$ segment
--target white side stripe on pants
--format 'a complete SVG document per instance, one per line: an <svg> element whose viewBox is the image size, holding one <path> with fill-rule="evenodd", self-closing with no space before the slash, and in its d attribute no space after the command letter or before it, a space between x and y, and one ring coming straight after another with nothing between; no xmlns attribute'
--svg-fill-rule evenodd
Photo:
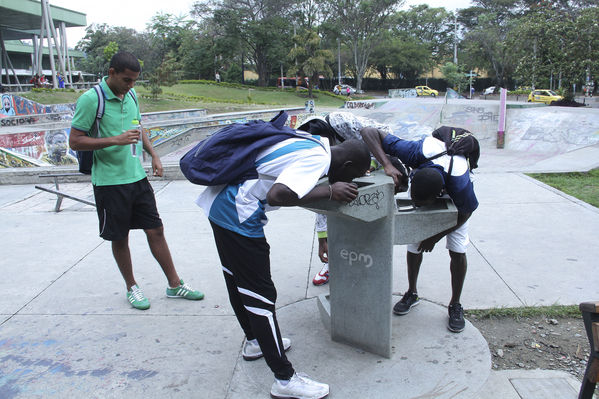
<svg viewBox="0 0 599 399"><path fill-rule="evenodd" d="M274 324L273 313L265 309L258 308L254 307L245 306L246 309L254 314L267 317L270 325L273 338L277 346L277 349L279 353L279 356L282 356L281 348L279 347L279 343L277 337L275 326Z"/></svg>
<svg viewBox="0 0 599 399"><path fill-rule="evenodd" d="M246 289L239 287L238 286L238 291L242 294L252 297L270 305L274 305L275 304L266 298L256 293Z"/></svg>

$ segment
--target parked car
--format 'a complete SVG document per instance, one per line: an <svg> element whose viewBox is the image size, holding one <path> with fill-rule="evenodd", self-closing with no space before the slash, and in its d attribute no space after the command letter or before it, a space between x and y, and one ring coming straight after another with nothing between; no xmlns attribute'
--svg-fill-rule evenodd
<svg viewBox="0 0 599 399"><path fill-rule="evenodd" d="M427 86L416 86L415 89L417 93L418 96L430 96L435 97L439 94L437 90L432 89Z"/></svg>
<svg viewBox="0 0 599 399"><path fill-rule="evenodd" d="M496 86L492 86L487 88L483 91L483 95L487 95L494 94L496 91Z"/></svg>
<svg viewBox="0 0 599 399"><path fill-rule="evenodd" d="M528 98L528 102L540 102L549 105L552 103L563 99L563 97L559 95L552 90L544 89L537 89L530 92Z"/></svg>
<svg viewBox="0 0 599 399"><path fill-rule="evenodd" d="M335 85L333 89L333 92L338 95L352 95L356 93L356 89L349 85L341 84L343 85ZM349 91L348 93L348 89L349 87Z"/></svg>

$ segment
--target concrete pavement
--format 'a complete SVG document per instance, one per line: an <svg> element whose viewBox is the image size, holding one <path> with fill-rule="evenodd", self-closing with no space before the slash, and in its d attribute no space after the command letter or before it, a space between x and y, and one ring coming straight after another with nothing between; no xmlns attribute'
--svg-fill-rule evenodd
<svg viewBox="0 0 599 399"><path fill-rule="evenodd" d="M240 356L243 336L229 305L209 225L193 201L202 188L183 181L155 181L154 185L169 244L181 277L207 294L202 302L167 299L164 294L166 280L149 252L142 232L131 233L131 246L137 279L153 305L145 313L130 308L125 298L125 288L112 258L109 244L96 237L97 221L94 208L65 199L63 212L53 213L54 197L28 186L0 186L0 209L3 244L0 314L0 398L53 397L178 397L243 398L266 397L272 375L263 361L245 363ZM411 398L416 397L480 397L494 393L499 385L517 393L518 389L509 378L490 372L490 355L480 334L469 324L463 334L451 334L445 329L446 307L450 294L447 252L440 246L425 258L420 279L420 293L425 300L422 306L394 321L395 351L392 359L379 358L330 341L320 321L314 297L327 291L327 287L315 287L309 282L321 264L317 261L313 215L304 209L290 208L271 213L267 236L271 245L273 277L278 287L278 304L282 331L295 342L289 356L298 369L331 384L331 397ZM469 251L469 272L462 299L466 308L532 305L573 304L599 297L596 266L599 250L593 243L599 232L599 211L517 173L485 173L481 170L475 183L481 205L471 222L472 245ZM404 248L396 247L393 286L397 296L406 288ZM68 183L63 190L91 196L89 183ZM568 386L577 385L566 373L559 376ZM454 387L471 388L457 392ZM528 378L523 371L518 378Z"/></svg>
<svg viewBox="0 0 599 399"><path fill-rule="evenodd" d="M266 398L273 377L263 360L245 363L240 354L243 336L230 307L209 223L193 201L203 188L182 180L153 180L153 184L168 240L180 277L207 294L200 302L165 298L166 280L150 253L143 232L135 231L129 236L136 278L153 305L146 311L133 310L126 301L124 284L112 257L110 245L98 237L95 208L65 199L62 212L54 213L55 196L35 189L32 185L0 185L1 282L0 313L0 398L139 398ZM315 297L328 291L328 286L314 287L310 280L322 265L318 262L313 213L299 208L287 208L270 213L266 232L271 248L272 274L278 289L278 316L283 334L294 341L288 356L297 369L331 385L331 398L564 398L575 398L580 383L567 373L552 371L491 371L491 356L482 335L469 323L461 335L446 331L446 305L450 296L448 257L442 243L425 258L418 284L423 303L406 316L394 318L393 355L388 360L331 341L319 318ZM475 188L481 205L470 221L469 270L462 297L465 308L563 304L574 304L599 298L599 276L596 272L599 253L595 238L599 235L599 210L525 176L518 169L537 167L541 161L570 170L587 170L597 165L596 147L586 145L574 150L586 155L562 161L567 153L523 161L521 151L498 150L485 145L475 177ZM398 296L407 288L405 248L395 248L393 292ZM90 183L65 183L60 189L80 196L92 198Z"/></svg>

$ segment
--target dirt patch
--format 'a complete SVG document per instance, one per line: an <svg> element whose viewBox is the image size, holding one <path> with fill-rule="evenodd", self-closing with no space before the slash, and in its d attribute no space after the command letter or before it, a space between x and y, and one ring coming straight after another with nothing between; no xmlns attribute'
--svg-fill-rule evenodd
<svg viewBox="0 0 599 399"><path fill-rule="evenodd" d="M571 100L561 99L563 100L554 101L548 105L553 106L558 106L577 107L585 107L586 105L582 103L576 102L575 100Z"/></svg>
<svg viewBox="0 0 599 399"><path fill-rule="evenodd" d="M569 317L549 318L542 316L515 318L508 317L490 318L478 318L474 316L467 316L468 320L480 331L488 343L492 357L493 370L516 369L531 369L560 370L568 372L581 381L583 377L590 352L590 348L582 318Z"/></svg>

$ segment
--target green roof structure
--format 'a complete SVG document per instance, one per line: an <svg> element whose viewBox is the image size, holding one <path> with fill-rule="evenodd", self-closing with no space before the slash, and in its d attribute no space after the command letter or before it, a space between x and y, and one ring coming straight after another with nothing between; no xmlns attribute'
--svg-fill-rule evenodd
<svg viewBox="0 0 599 399"><path fill-rule="evenodd" d="M8 59L8 65L2 65L2 57L0 57L0 73L3 77L1 82L10 89L14 87L21 89L20 78L28 81L31 76L36 73L55 76L57 71L66 77L67 84L71 83L72 57L85 57L84 53L66 48L66 27L83 27L87 25L85 13L51 5L48 0L0 0L0 37L1 51ZM32 40L32 45L23 42L20 40ZM48 36L51 42L50 48L46 45ZM55 68L55 61L58 61L58 68ZM61 33L51 34L57 30ZM12 84L13 79L17 84Z"/></svg>

